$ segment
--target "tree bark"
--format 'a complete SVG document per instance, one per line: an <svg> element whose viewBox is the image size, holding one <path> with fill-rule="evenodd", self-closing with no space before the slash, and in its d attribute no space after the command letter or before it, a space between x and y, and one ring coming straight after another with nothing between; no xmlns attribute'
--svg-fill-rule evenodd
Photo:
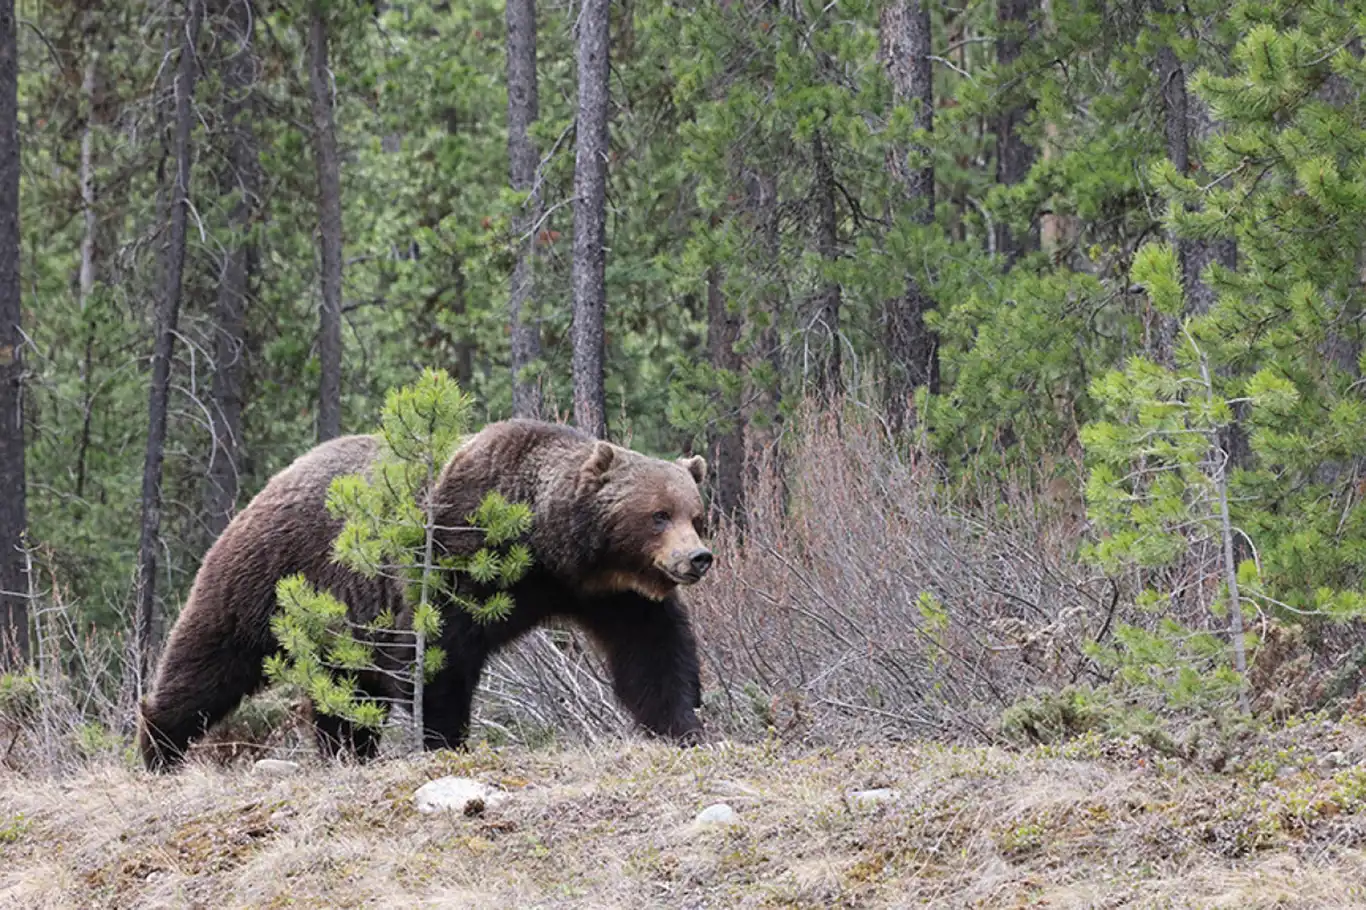
<svg viewBox="0 0 1366 910"><path fill-rule="evenodd" d="M509 296L509 319L513 381L512 390L514 416L539 417L542 408L540 383L528 374L528 368L541 357L541 341L538 321L529 310L534 291L535 231L541 215L541 195L535 184L539 155L529 131L538 118L537 33L535 0L506 0L508 120L508 151L511 189L530 194L511 224L517 248Z"/></svg>
<svg viewBox="0 0 1366 910"><path fill-rule="evenodd" d="M778 445L782 366L779 330L786 298L786 292L780 259L780 233L777 179L770 173L757 173L749 180L748 205L759 235L759 246L768 275L763 280L764 289L758 304L762 311L755 315L760 326L742 364L746 378L743 390L742 422L744 427L744 458L748 469L745 482L746 495L757 487L766 466L774 471L781 483Z"/></svg>
<svg viewBox="0 0 1366 910"><path fill-rule="evenodd" d="M18 127L18 54L15 6L13 0L0 0L0 668L23 667L29 659L29 582L25 549L26 515L25 453L22 407L24 365L22 356L19 210L20 142Z"/></svg>
<svg viewBox="0 0 1366 910"><path fill-rule="evenodd" d="M841 341L839 332L842 291L839 283L827 280L818 293L814 327L818 329L815 342L818 347L816 380L818 395L828 403L839 390L841 377ZM829 267L839 256L835 179L828 149L821 131L817 129L813 138L814 185L817 203L816 246L823 263Z"/></svg>
<svg viewBox="0 0 1366 910"><path fill-rule="evenodd" d="M318 187L318 202L322 301L320 313L319 352L321 371L319 390L317 437L320 442L334 438L341 433L341 383L342 361L341 312L342 275L342 223L339 157L335 129L326 15L321 0L315 0L311 7L309 26L309 71L313 125L313 144Z"/></svg>
<svg viewBox="0 0 1366 910"><path fill-rule="evenodd" d="M725 298L720 270L714 265L707 274L708 334L707 341L709 354L713 368L733 378L731 382L724 382L715 390L716 418L709 446L712 511L736 520L743 515L744 485L744 442L738 402L731 390L742 369L741 358L734 348L740 337L741 321L739 314L731 311Z"/></svg>
<svg viewBox="0 0 1366 910"><path fill-rule="evenodd" d="M1191 147L1214 136L1218 130L1206 105L1190 97L1185 68L1170 46L1164 45L1158 51L1157 64L1164 118L1164 134L1168 158L1180 174L1187 175L1199 168L1191 159ZM1236 265L1236 242L1232 239L1200 240L1177 237L1174 242L1182 274L1186 315L1201 315L1207 313L1215 301L1215 291L1203 281L1202 273L1209 264L1217 263L1231 269ZM1174 344L1179 317L1159 315L1153 343L1155 359L1168 365L1174 363ZM1157 4L1156 11L1163 11L1162 4Z"/></svg>
<svg viewBox="0 0 1366 910"><path fill-rule="evenodd" d="M224 40L219 60L222 84L222 117L226 132L226 162L219 176L219 192L234 199L228 214L231 238L225 254L215 307L215 338L211 417L213 438L205 495L204 512L209 543L219 535L231 519L239 493L242 438L243 389L245 369L245 320L257 251L250 235L259 202L260 174L258 143L253 124L255 109L254 87L257 63L253 37L254 14L250 0L218 0L216 13L221 22Z"/></svg>
<svg viewBox="0 0 1366 910"><path fill-rule="evenodd" d="M885 307L883 331L889 364L886 405L888 419L894 431L901 431L909 422L915 389L924 386L933 394L939 391L938 336L926 325L925 316L934 306L933 300L914 276L907 276L905 293ZM914 106L914 127L930 135L933 130L933 95L930 17L928 7L918 0L901 0L884 7L879 18L881 52L896 104ZM934 222L935 176L927 148L918 146L894 151L889 160L889 171L901 186L909 216L915 224L928 225ZM910 165L911 153L923 159L917 168Z"/></svg>
<svg viewBox="0 0 1366 910"><path fill-rule="evenodd" d="M604 372L606 173L608 145L609 0L584 0L579 19L578 54L578 105L574 191L573 302L573 367L575 424L600 439L607 435Z"/></svg>
<svg viewBox="0 0 1366 910"><path fill-rule="evenodd" d="M1185 283L1187 311L1192 315L1202 315L1209 312L1216 301L1216 291L1201 278L1205 268L1214 262L1230 270L1236 267L1237 253L1236 241L1232 237L1209 240L1182 239L1178 243L1178 253ZM1198 98L1190 99L1188 87L1186 109L1192 143L1198 148L1201 144L1212 140L1221 130L1208 106ZM1188 159L1186 168L1192 169Z"/></svg>
<svg viewBox="0 0 1366 910"><path fill-rule="evenodd" d="M142 486L142 510L137 578L135 644L138 663L138 695L144 692L153 649L155 586L162 508L161 484L167 423L171 365L180 304L187 235L191 168L190 138L194 120L192 104L197 71L196 45L202 16L199 0L187 0L181 28L179 58L174 86L175 113L173 147L175 162L174 182L168 194L170 205L170 224L162 299L157 314L148 409L149 423Z"/></svg>
<svg viewBox="0 0 1366 910"><path fill-rule="evenodd" d="M456 381L460 388L468 390L473 382L475 344L470 339L469 331L464 330L459 337L452 339L454 372ZM454 272L452 278L453 284L452 288L453 296L451 306L452 312L462 320L468 311L468 306L464 263L458 258L453 258L452 265ZM515 415L535 417L539 414L535 411L529 413Z"/></svg>
<svg viewBox="0 0 1366 910"><path fill-rule="evenodd" d="M997 155L996 182L1005 185L1014 185L1025 179L1034 162L1035 150L1021 139L1018 129L1034 108L1032 99L1010 106L997 115L994 126ZM998 0L997 17L1000 34L996 42L998 65L1003 68L1011 66L1020 56L1024 43L1018 34L1022 26L1028 36L1033 36L1038 0ZM1008 223L998 223L995 227L995 249L1004 257L1007 269L1024 253L1039 249L1038 219L1033 219L1024 236L1016 236Z"/></svg>
<svg viewBox="0 0 1366 910"><path fill-rule="evenodd" d="M82 201L83 223L78 284L78 309L85 318L86 336L81 370L82 404L82 425L77 447L75 494L77 499L84 499L87 479L87 464L92 430L94 383L93 374L97 321L90 311L96 278L97 225L93 143L95 120L98 54L93 37L94 15L88 12L85 27L85 65L81 93L84 118L79 158L78 179Z"/></svg>

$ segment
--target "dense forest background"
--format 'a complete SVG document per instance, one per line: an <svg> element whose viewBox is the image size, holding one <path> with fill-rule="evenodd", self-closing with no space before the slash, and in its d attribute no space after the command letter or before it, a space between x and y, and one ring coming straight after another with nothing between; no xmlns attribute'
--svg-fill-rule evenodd
<svg viewBox="0 0 1366 910"><path fill-rule="evenodd" d="M854 2L630 0L359 3L241 0L18 2L0 75L17 103L18 142L0 147L0 189L17 184L18 236L0 252L3 587L10 632L37 654L46 610L61 608L70 640L156 641L213 538L267 478L322 437L370 430L388 391L433 365L450 371L490 421L517 413L572 420L646 452L707 454L723 564L698 600L711 673L773 726L801 723L803 698L883 725L959 729L963 706L1089 683L1156 693L1147 703L1246 712L1321 705L1352 694L1366 658L1361 580L1366 566L1366 405L1362 319L1366 217L1366 5L1358 0Z"/></svg>

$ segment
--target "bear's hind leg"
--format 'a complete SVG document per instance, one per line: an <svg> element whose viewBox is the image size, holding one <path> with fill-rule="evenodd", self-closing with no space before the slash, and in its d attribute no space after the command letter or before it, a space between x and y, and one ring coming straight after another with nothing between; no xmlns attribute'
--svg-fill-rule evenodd
<svg viewBox="0 0 1366 910"><path fill-rule="evenodd" d="M138 747L146 768L155 771L169 771L183 762L190 743L237 707L241 700L259 689L264 679L262 664L265 654L262 650L228 636L175 634L184 630L177 628L173 633L162 657L153 693L142 704L138 728Z"/></svg>

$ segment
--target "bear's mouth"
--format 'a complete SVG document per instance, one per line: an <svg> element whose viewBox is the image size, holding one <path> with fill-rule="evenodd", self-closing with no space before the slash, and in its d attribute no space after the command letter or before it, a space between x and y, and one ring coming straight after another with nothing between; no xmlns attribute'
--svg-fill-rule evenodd
<svg viewBox="0 0 1366 910"><path fill-rule="evenodd" d="M687 586L698 583L703 578L703 573L692 570L681 573L668 566L662 565L656 565L656 570L675 584Z"/></svg>

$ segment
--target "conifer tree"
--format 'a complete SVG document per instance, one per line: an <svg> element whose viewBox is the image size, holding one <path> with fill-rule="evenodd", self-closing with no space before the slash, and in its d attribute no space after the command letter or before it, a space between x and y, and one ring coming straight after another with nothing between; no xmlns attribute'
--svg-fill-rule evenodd
<svg viewBox="0 0 1366 910"><path fill-rule="evenodd" d="M437 503L429 494L440 472L469 430L473 402L443 371L427 370L414 385L389 392L380 422L381 453L368 478L354 474L332 481L327 508L345 522L335 544L335 560L366 577L387 579L401 594L401 603L375 616L350 619L347 605L329 593L315 589L301 575L282 579L276 588L280 609L271 624L284 652L266 660L267 677L302 689L321 713L336 716L357 727L376 728L383 723L388 706L360 695L355 674L375 671L390 677L412 715L412 740L419 748L423 740L424 682L444 666L445 652L433 642L441 635L443 608L465 609L479 622L496 622L507 617L513 603L504 589L483 600L464 592L461 578L502 590L520 580L531 567L530 551L520 540L530 526L530 509L491 492L467 521L484 532L484 545L469 554L442 554L438 545Z"/></svg>

